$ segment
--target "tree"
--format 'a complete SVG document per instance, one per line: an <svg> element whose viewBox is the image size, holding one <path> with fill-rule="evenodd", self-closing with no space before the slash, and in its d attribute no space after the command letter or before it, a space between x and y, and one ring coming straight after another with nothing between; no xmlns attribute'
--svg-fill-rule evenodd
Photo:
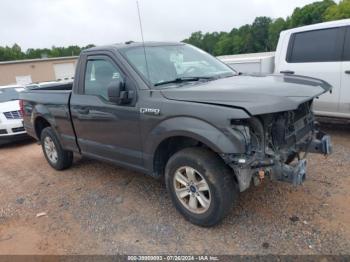
<svg viewBox="0 0 350 262"><path fill-rule="evenodd" d="M218 56L228 54L232 54L233 43L231 35L227 33L222 33L219 39L215 44L213 52L214 55Z"/></svg>
<svg viewBox="0 0 350 262"><path fill-rule="evenodd" d="M221 34L217 32L212 32L214 33L207 33L203 36L202 43L202 49L210 53L214 53L214 49L216 44L219 40L221 36Z"/></svg>
<svg viewBox="0 0 350 262"><path fill-rule="evenodd" d="M236 53L248 53L255 52L254 44L254 40L252 34L252 26L247 24L239 28L236 38L234 39L235 41L235 49L239 51Z"/></svg>
<svg viewBox="0 0 350 262"><path fill-rule="evenodd" d="M291 28L323 22L324 16L328 8L333 7L331 6L336 6L335 2L331 0L324 0L322 1L313 3L305 6L301 8L296 8L293 13L291 17L288 20L289 24L289 28Z"/></svg>
<svg viewBox="0 0 350 262"><path fill-rule="evenodd" d="M252 40L255 40L251 43L252 45L254 53L255 52L267 51L269 50L268 46L269 34L269 29L271 22L272 24L272 19L267 17L257 17L253 23L251 29L251 34Z"/></svg>
<svg viewBox="0 0 350 262"><path fill-rule="evenodd" d="M11 47L7 47L9 46L4 47L0 47L0 61L18 60L23 59L25 58L25 54L22 52L21 47L17 44L15 44Z"/></svg>
<svg viewBox="0 0 350 262"><path fill-rule="evenodd" d="M251 25L244 25L237 29L233 28L229 33L222 32L206 33L204 34L200 31L192 33L190 38L184 40L184 42L192 44L209 52L215 55L222 55L246 53L271 51L275 50L279 39L280 32L287 29L300 26L323 22L326 20L332 20L350 17L350 0L342 0L338 5L332 0L322 0L305 6L301 8L296 8L290 17L285 20L282 17L274 20L268 17L257 17Z"/></svg>
<svg viewBox="0 0 350 262"><path fill-rule="evenodd" d="M197 32L192 33L190 37L187 39L183 40L183 42L196 46L200 48L202 47L203 35L201 31L197 31Z"/></svg>
<svg viewBox="0 0 350 262"><path fill-rule="evenodd" d="M282 18L279 18L275 20L269 25L268 34L268 49L269 51L273 50L277 50L276 49L278 43L280 32L286 29L287 29L288 26L286 21Z"/></svg>
<svg viewBox="0 0 350 262"><path fill-rule="evenodd" d="M11 53L12 57L14 57L15 60L18 60L23 59L25 55L24 54L21 49L21 48L18 44L14 44L11 49Z"/></svg>
<svg viewBox="0 0 350 262"><path fill-rule="evenodd" d="M90 44L84 47L75 46L61 47L56 47L54 46L50 49L46 48L40 49L41 48L36 49L30 48L26 50L26 52L22 51L19 45L15 44L11 47L0 47L0 61L5 61L25 59L36 59L46 57L56 57L71 56L75 56L79 55L82 50L93 47L96 45Z"/></svg>
<svg viewBox="0 0 350 262"><path fill-rule="evenodd" d="M350 0L343 0L337 5L333 5L329 7L326 11L324 15L324 20L329 21L333 20L337 20L341 19L350 18Z"/></svg>

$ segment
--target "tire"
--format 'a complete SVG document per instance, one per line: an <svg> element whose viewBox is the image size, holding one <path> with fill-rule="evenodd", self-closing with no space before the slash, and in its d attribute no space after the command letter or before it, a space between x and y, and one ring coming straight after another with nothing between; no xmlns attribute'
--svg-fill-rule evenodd
<svg viewBox="0 0 350 262"><path fill-rule="evenodd" d="M194 224L205 227L213 226L219 223L228 213L238 197L238 188L233 175L233 171L212 151L202 148L186 148L174 154L169 160L166 166L165 175L165 180L167 189L173 203L177 210L189 221ZM189 177L192 177L195 182L189 186L184 184L191 180ZM180 176L179 173L187 179L187 181Z"/></svg>
<svg viewBox="0 0 350 262"><path fill-rule="evenodd" d="M57 136L51 127L46 127L41 133L40 139L41 141L42 149L46 159L51 166L52 167L57 170L63 170L68 168L72 165L73 161L73 154L71 151L67 151L63 149L59 140Z"/></svg>

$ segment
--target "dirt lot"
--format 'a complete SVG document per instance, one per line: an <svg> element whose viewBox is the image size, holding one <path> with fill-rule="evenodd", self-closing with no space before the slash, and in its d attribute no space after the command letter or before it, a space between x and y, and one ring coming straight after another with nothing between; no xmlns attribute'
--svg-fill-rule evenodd
<svg viewBox="0 0 350 262"><path fill-rule="evenodd" d="M334 139L334 154L326 160L321 156L309 155L309 174L307 182L302 187L294 188L290 185L277 182L267 182L240 195L240 203L218 227L206 229L195 226L184 220L173 207L163 185L158 181L146 176L92 160L77 159L73 167L65 172L58 172L49 167L42 154L40 146L32 142L26 142L13 145L0 147L0 254L195 254L350 254L350 127L338 126L325 127ZM46 212L46 216L36 217L39 212Z"/></svg>

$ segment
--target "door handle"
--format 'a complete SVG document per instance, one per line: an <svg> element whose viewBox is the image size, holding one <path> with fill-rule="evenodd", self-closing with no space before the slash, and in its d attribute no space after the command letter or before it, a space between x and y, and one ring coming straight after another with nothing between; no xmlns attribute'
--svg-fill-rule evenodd
<svg viewBox="0 0 350 262"><path fill-rule="evenodd" d="M294 71L286 70L284 71L280 71L281 74L295 74L295 72Z"/></svg>
<svg viewBox="0 0 350 262"><path fill-rule="evenodd" d="M89 109L87 108L81 108L77 110L79 114L89 114Z"/></svg>
<svg viewBox="0 0 350 262"><path fill-rule="evenodd" d="M346 70L345 73L346 74L350 74L350 70Z"/></svg>

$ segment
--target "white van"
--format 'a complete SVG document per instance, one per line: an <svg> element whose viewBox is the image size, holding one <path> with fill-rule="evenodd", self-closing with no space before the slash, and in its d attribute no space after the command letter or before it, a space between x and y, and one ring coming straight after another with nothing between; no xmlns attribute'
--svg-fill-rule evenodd
<svg viewBox="0 0 350 262"><path fill-rule="evenodd" d="M17 86L2 86L0 89L0 145L10 142L14 140L22 139L26 137L26 132L23 126L22 115L20 111L19 98L19 94L23 89L23 87Z"/></svg>
<svg viewBox="0 0 350 262"><path fill-rule="evenodd" d="M275 73L294 74L308 76L322 79L331 84L333 88L331 92L323 95L314 102L315 115L350 119L350 19L342 20L306 26L288 30L281 32L276 52L275 54L268 53L254 55L250 54L237 56L227 56L219 58L240 72L249 73ZM270 58L274 55L274 59Z"/></svg>

